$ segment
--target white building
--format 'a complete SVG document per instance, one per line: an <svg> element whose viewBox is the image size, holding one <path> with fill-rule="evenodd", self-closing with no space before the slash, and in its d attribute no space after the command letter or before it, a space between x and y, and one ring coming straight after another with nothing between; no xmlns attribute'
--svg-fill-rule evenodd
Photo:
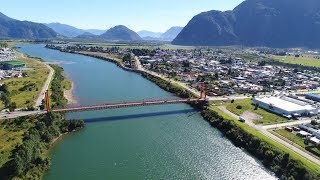
<svg viewBox="0 0 320 180"><path fill-rule="evenodd" d="M289 118L303 116L312 116L317 114L319 110L311 105L307 103L291 98L284 96L280 96L282 97L272 97L254 98L252 103L268 111L270 111L276 114Z"/></svg>

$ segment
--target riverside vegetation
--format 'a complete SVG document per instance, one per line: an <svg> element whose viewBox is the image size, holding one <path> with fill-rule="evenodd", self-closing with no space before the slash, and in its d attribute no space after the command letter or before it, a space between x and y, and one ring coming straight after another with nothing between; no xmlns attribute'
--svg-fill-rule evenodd
<svg viewBox="0 0 320 180"><path fill-rule="evenodd" d="M53 142L62 135L66 133L78 130L84 127L84 121L80 120L66 120L64 114L50 112L43 115L21 117L14 119L8 119L0 121L1 127L0 132L1 138L0 143L0 152L1 156L0 163L0 179L41 179L42 175L50 166L49 150ZM52 107L66 107L67 101L63 95L64 88L63 83L65 79L62 73L63 69L55 64L51 66L56 70L51 85L51 90L52 92L50 96L53 102Z"/></svg>

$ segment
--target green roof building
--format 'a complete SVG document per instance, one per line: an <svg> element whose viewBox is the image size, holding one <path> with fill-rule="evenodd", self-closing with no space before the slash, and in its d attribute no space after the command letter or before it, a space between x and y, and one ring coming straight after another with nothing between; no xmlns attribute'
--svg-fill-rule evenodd
<svg viewBox="0 0 320 180"><path fill-rule="evenodd" d="M26 64L22 62L18 61L2 61L4 62L0 62L0 69L5 70L13 70L23 68L27 67L26 66Z"/></svg>

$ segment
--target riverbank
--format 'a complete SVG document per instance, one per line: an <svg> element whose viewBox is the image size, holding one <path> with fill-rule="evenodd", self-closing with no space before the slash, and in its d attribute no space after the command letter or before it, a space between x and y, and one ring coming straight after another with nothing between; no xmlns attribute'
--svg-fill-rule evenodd
<svg viewBox="0 0 320 180"><path fill-rule="evenodd" d="M7 127L4 129L0 128L0 133L11 134L6 141L4 146L0 146L2 155L5 149L5 157L1 157L0 166L0 179L41 179L45 171L50 168L51 162L48 153L55 142L66 134L75 131L79 130L84 127L84 122L81 120L74 120L70 121L66 120L64 114L54 113L49 113L47 114L31 116L26 116L14 119L0 121L2 127ZM63 91L65 90L64 82L63 69L56 65L50 65L55 71L51 85L52 92L50 97L53 101L52 107L66 107L66 100L63 95Z"/></svg>
<svg viewBox="0 0 320 180"><path fill-rule="evenodd" d="M64 91L64 96L67 100L67 104L69 105L76 104L78 102L75 96L74 95L74 82L68 79L67 81L70 81L68 82L70 85L70 87L66 88Z"/></svg>

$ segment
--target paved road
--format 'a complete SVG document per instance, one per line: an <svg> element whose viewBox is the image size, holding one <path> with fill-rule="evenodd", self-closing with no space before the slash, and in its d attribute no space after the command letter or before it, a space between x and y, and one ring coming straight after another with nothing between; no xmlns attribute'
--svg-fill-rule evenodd
<svg viewBox="0 0 320 180"><path fill-rule="evenodd" d="M281 144L290 149L294 151L298 154L306 158L312 162L320 166L320 160L314 157L308 153L294 146L278 137L271 133L263 126L259 125L255 125L252 121L247 121L246 119L246 123L251 127L268 137ZM219 106L218 108L224 112L225 113L237 119L239 119L239 116L227 110L225 106ZM286 124L291 124L296 122L291 122L289 123L283 123ZM277 124L278 127L283 125L281 125L281 124ZM305 120L301 120L304 122L305 122ZM268 125L267 127L269 127Z"/></svg>
<svg viewBox="0 0 320 180"><path fill-rule="evenodd" d="M19 117L24 116L32 115L41 114L45 113L45 111L15 111L17 112L12 112L8 113L2 112L0 114L0 119L10 119Z"/></svg>
<svg viewBox="0 0 320 180"><path fill-rule="evenodd" d="M49 86L53 77L54 73L54 69L46 63L44 63L45 65L50 71L46 81L41 91L39 96L35 102L35 108L39 107L41 105L42 101L45 97L45 91L49 89Z"/></svg>
<svg viewBox="0 0 320 180"><path fill-rule="evenodd" d="M263 126L264 129L272 129L277 128L290 126L302 124L306 124L311 123L311 120L309 119L306 119L302 120L296 120L292 122L277 124Z"/></svg>

